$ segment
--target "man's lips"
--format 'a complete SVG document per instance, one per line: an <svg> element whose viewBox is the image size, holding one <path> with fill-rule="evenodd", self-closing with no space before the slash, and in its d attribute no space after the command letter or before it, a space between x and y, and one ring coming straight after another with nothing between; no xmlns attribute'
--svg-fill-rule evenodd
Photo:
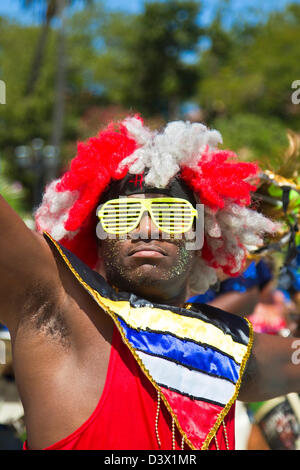
<svg viewBox="0 0 300 470"><path fill-rule="evenodd" d="M145 245L141 245L134 248L129 251L128 256L137 257L153 257L157 258L165 256L167 256L167 254L164 250L159 247L151 245L152 246Z"/></svg>

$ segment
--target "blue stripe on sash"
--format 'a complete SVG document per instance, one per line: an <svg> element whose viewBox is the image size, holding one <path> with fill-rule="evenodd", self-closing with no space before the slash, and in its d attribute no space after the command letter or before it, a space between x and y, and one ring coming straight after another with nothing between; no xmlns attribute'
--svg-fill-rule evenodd
<svg viewBox="0 0 300 470"><path fill-rule="evenodd" d="M199 345L191 341L183 340L175 337L169 334L163 334L149 331L139 330L138 331L131 328L118 316L121 325L128 340L135 349L150 354L166 358L182 365L188 368L202 371L211 375L229 380L235 384L238 379L240 366L234 362L234 360L218 351L213 350L212 348Z"/></svg>

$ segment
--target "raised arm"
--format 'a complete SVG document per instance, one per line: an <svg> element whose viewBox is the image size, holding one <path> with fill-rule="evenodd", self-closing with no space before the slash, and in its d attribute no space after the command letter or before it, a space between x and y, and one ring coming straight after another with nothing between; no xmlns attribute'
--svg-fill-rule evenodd
<svg viewBox="0 0 300 470"><path fill-rule="evenodd" d="M258 287L254 286L245 292L239 292L233 291L224 293L208 303L213 306L237 315L242 317L250 315L253 311L260 299L260 295Z"/></svg>
<svg viewBox="0 0 300 470"><path fill-rule="evenodd" d="M47 289L55 289L58 285L58 279L56 266L51 251L42 236L29 229L23 221L0 195L0 322L4 323L12 333L17 325L20 318L24 313L28 298L36 293L40 295L41 301L44 294Z"/></svg>
<svg viewBox="0 0 300 470"><path fill-rule="evenodd" d="M279 396L294 392L300 392L300 338L284 338L279 336L264 334L255 334L252 352L247 365L243 378L239 396L239 400L247 402L264 401Z"/></svg>

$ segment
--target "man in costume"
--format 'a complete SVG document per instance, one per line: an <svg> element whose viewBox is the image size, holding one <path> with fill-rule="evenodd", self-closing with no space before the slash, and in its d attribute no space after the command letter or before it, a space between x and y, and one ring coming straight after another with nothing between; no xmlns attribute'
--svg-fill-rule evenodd
<svg viewBox="0 0 300 470"><path fill-rule="evenodd" d="M150 132L139 117L130 117L118 125L112 125L78 147L78 152L65 176L49 185L36 215L38 233L30 231L4 201L0 201L1 234L0 238L1 320L9 328L12 340L15 375L25 412L28 449L234 449L234 400L259 401L300 389L300 367L292 359L294 351L292 339L253 335L251 325L246 319L206 305L185 303L191 295L203 293L216 282L218 270L232 277L242 271L249 248L262 244L263 235L275 231L274 223L248 207L255 187L246 180L256 175L258 169L254 164L238 162L232 152L217 150L221 135L198 123L171 122L162 133ZM190 250L198 203L204 206L204 238L202 247Z"/></svg>

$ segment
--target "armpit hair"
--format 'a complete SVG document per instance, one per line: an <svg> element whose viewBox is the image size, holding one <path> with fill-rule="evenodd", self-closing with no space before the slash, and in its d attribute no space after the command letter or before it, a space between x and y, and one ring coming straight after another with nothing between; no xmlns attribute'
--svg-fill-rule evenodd
<svg viewBox="0 0 300 470"><path fill-rule="evenodd" d="M30 328L52 340L58 341L63 347L70 347L70 332L66 321L58 298L55 298L55 290L38 282L25 292L23 308L21 316L20 325L26 328Z"/></svg>

